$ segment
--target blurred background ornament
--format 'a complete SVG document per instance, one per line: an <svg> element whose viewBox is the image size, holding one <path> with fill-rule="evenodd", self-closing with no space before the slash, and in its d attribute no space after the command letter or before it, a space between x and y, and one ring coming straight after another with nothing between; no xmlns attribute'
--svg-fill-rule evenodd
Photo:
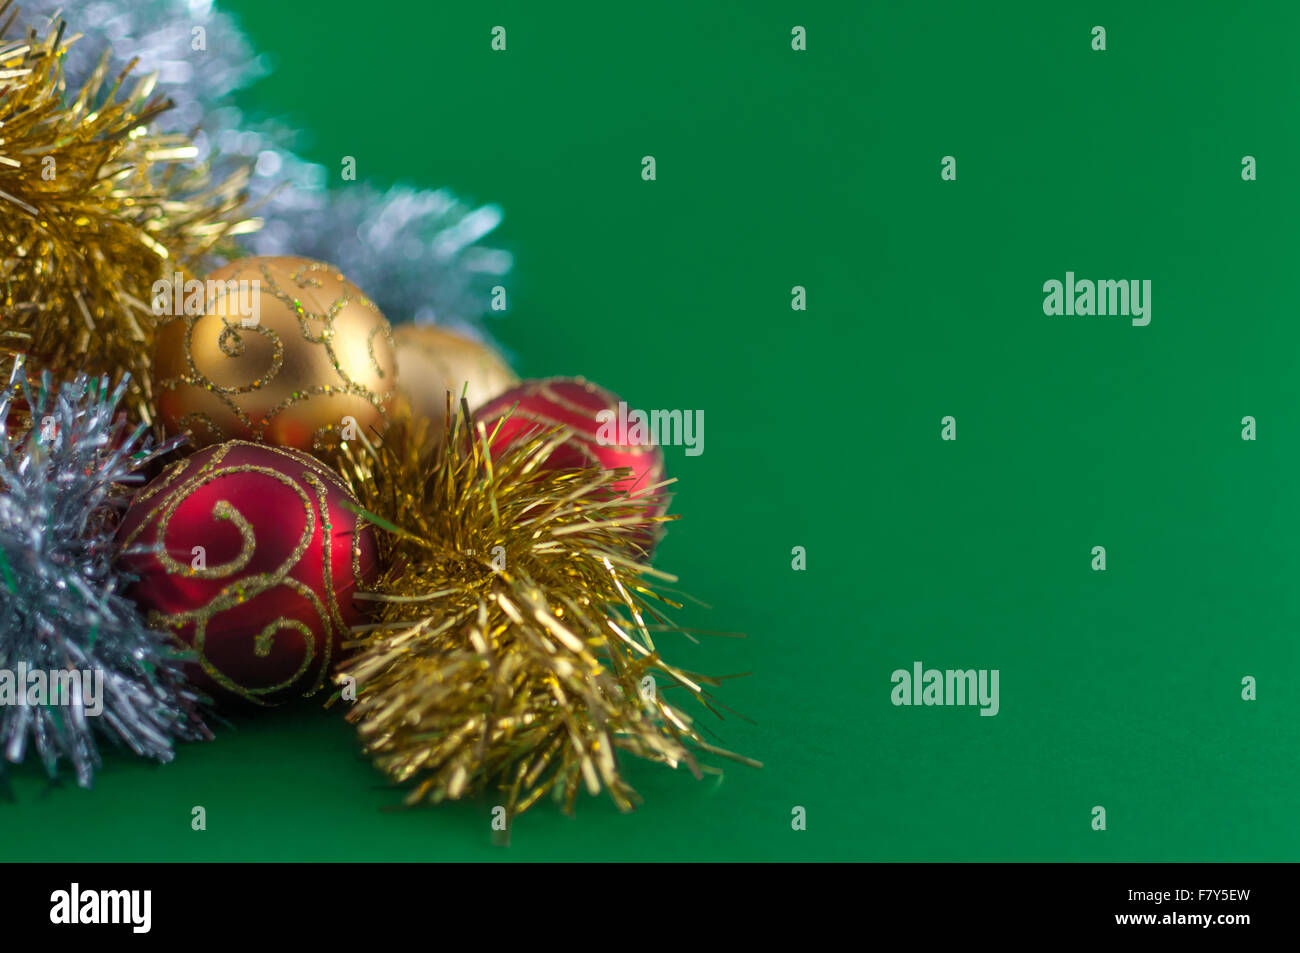
<svg viewBox="0 0 1300 953"><path fill-rule="evenodd" d="M428 421L428 431L435 443L440 442L445 432L449 392L453 412L459 408L462 393L473 411L518 382L518 378L501 356L489 346L464 334L433 325L406 324L396 328L393 335L398 369L397 397L410 411L414 419Z"/></svg>
<svg viewBox="0 0 1300 953"><path fill-rule="evenodd" d="M356 505L335 472L308 455L291 450L235 441L202 450L172 466L135 496L118 532L122 565L137 578L129 593L147 611L150 624L173 634L178 642L193 649L197 660L188 667L193 680L222 701L271 706L314 693L326 681L350 627L363 619L353 595L371 586L378 569L372 528L351 507Z"/></svg>
<svg viewBox="0 0 1300 953"><path fill-rule="evenodd" d="M232 439L243 439L312 452L331 452L342 441L382 428L396 386L397 368L390 326L375 305L333 266L300 258L242 258L211 273L205 283L203 313L163 318L157 336L154 391L160 418L169 433L189 432L193 443L200 447Z"/></svg>
<svg viewBox="0 0 1300 953"><path fill-rule="evenodd" d="M200 714L198 693L187 683L167 635L151 629L125 593L129 580L113 568L114 532L128 494L126 483L140 481L138 472L175 445L151 446L142 424L129 431L125 414L116 410L128 386L125 380L110 390L108 379L83 375L56 387L47 373L39 385L29 384L20 359L0 397L0 584L0 671L13 675L23 666L28 684L8 686L24 693L20 698L4 698L5 686L0 687L0 749L9 762L22 762L31 749L53 779L61 761L69 762L79 785L89 786L101 760L96 739L106 739L139 755L164 762L173 759L175 741L211 738ZM70 695L26 704L32 673L55 673L69 681ZM18 437L10 430L16 392L21 394L37 424Z"/></svg>
<svg viewBox="0 0 1300 953"><path fill-rule="evenodd" d="M270 71L266 57L256 53L234 19L208 0L90 0L80 6L76 28L84 37L67 51L66 72L73 85L84 81L93 71L102 48L112 45L112 71L138 58L140 73L157 72L158 87L176 106L156 119L162 130L195 133L196 159L210 163L217 178L252 165L249 192L254 209L267 221L263 229L240 240L255 255L294 255L346 264L349 277L370 293L384 314L450 326L479 325L488 312L492 288L504 281L512 266L511 253L480 244L498 227L503 215L497 206L467 204L445 189L432 190L398 186L383 190L359 181L344 189L327 190L327 169L297 156L296 134L281 123L247 115L234 103L234 94ZM60 0L33 0L23 5L23 20L42 21L68 6Z"/></svg>

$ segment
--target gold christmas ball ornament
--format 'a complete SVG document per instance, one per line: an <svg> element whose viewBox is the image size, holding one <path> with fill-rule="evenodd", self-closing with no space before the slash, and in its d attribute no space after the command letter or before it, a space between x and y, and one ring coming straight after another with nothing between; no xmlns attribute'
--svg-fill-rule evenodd
<svg viewBox="0 0 1300 953"><path fill-rule="evenodd" d="M169 433L189 432L195 448L237 439L313 452L330 451L344 441L382 426L394 398L398 371L391 328L379 309L334 266L297 257L250 257L229 263L202 280L174 276L174 280L155 282L153 308L159 320L154 367L154 392L161 420Z"/></svg>
<svg viewBox="0 0 1300 953"><path fill-rule="evenodd" d="M501 356L485 344L439 326L420 324L402 324L394 330L399 382L397 392L398 400L409 408L414 419L428 419L432 438L440 442L445 429L448 391L452 394L453 413L458 406L463 388L470 408L474 411L520 381Z"/></svg>

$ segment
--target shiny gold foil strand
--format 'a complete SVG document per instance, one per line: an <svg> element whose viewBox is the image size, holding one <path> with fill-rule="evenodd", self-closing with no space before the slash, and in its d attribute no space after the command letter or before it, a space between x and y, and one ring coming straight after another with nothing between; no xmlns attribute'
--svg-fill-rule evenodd
<svg viewBox="0 0 1300 953"><path fill-rule="evenodd" d="M354 678L358 694L347 716L358 727L364 750L392 781L412 783L405 802L441 802L493 788L501 791L511 819L549 793L571 812L579 792L606 789L620 810L630 810L639 799L619 768L618 752L702 773L695 754L702 751L756 766L755 761L707 744L689 714L663 696L669 686L710 707L706 688L720 681L673 667L655 649L649 631L675 631L662 610L678 606L655 592L651 578L674 579L636 560L637 531L671 518L648 515L662 486L637 499L611 493L611 485L628 474L620 470L546 471L539 465L567 435L561 429L538 434L491 460L486 449L489 435L481 426L470 435L465 406L454 417L430 472L428 436L401 414L380 442L345 446L340 464L350 489L380 528L381 564L387 568L372 598L378 607L373 622L354 630L353 653L339 668L337 684ZM640 682L650 674L659 688L645 697Z"/></svg>
<svg viewBox="0 0 1300 953"><path fill-rule="evenodd" d="M110 80L108 50L81 90L66 91L61 65L65 51L78 37L65 35L65 23L57 21L20 39L0 39L0 319L0 348L28 353L33 370L50 369L57 377L82 370L118 377L125 370L133 377L127 403L134 417L150 423L154 417L150 378L155 318L150 305L154 281L195 273L204 257L233 235L255 229L261 223L240 215L248 173L247 167L221 182L211 182L203 165L184 165L196 156L195 148L185 135L152 133L148 124L171 103L153 95L155 77L146 75L127 87L129 68ZM1 37L10 34L16 12L9 0L0 4Z"/></svg>

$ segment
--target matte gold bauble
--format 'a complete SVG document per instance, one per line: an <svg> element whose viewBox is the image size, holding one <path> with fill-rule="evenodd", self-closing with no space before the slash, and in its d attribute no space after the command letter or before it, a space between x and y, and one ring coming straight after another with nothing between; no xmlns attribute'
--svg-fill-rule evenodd
<svg viewBox="0 0 1300 953"><path fill-rule="evenodd" d="M433 325L403 324L393 330L399 374L398 399L409 407L413 418L429 420L429 434L439 442L445 430L447 393L451 392L453 413L459 405L463 388L470 408L475 410L518 382L518 378L500 355L486 345L458 333Z"/></svg>
<svg viewBox="0 0 1300 953"><path fill-rule="evenodd" d="M294 257L253 257L234 261L210 274L205 282L187 281L182 289L155 295L154 307L160 319L155 356L155 394L162 422L169 433L188 431L195 447L238 439L315 452L334 450L342 439L350 439L383 425L395 393L397 365L390 326L376 306L332 265Z"/></svg>

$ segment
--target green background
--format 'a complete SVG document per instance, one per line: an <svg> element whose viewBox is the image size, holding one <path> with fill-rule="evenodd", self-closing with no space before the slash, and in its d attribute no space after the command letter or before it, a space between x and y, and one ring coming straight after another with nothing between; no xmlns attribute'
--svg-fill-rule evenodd
<svg viewBox="0 0 1300 953"><path fill-rule="evenodd" d="M256 47L273 55L275 72L242 95L241 106L304 130L303 153L335 170L351 154L364 181L446 187L506 210L497 239L517 255L508 312L491 326L523 375L585 374L641 407L704 410L704 455L667 450L680 515L656 561L709 607L681 612L682 624L748 635L667 646L668 657L696 671L753 673L726 684L720 698L739 713L713 726L720 743L766 762L703 781L653 765L628 766L646 804L625 817L606 799L583 798L573 819L546 803L518 820L508 849L491 845L489 799L408 811L357 753L349 725L312 707L243 720L163 767L111 756L93 791L48 787L32 764L16 772L16 804L0 806L0 856L43 859L486 860L595 859L1193 860L1300 859L1297 604L1300 442L1295 219L1300 179L1295 5L728 2L615 5L230 0ZM913 664L1001 670L1001 712L891 706L890 673ZM1069 270L1081 277L1152 279L1152 322L1042 314L1043 282ZM508 28L508 52L488 48L495 24ZM792 25L808 28L808 51L790 50ZM791 286L808 288L808 311L791 311ZM940 181L942 156L957 157L958 181ZM940 441L942 416L957 417L958 441ZM189 830L194 804L207 807L208 831ZM1259 679L1259 701L1240 699L1244 675ZM1092 546L1107 547L1108 570L1090 571ZM1241 440L1241 417L1257 417L1259 440ZM658 181L642 182L640 158L657 158ZM1259 181L1241 180L1245 154L1258 158ZM1093 25L1107 27L1107 51L1090 50ZM1107 808L1108 831L1090 829L1092 806ZM791 570L794 545L808 548L807 571ZM791 830L792 807L807 808L807 831Z"/></svg>

